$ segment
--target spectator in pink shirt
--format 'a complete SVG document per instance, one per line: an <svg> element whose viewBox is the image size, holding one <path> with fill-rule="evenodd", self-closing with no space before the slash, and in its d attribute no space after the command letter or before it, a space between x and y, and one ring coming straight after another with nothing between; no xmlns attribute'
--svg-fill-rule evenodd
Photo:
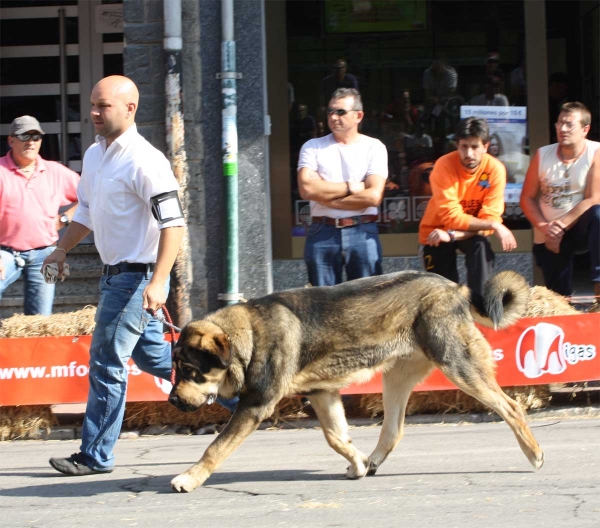
<svg viewBox="0 0 600 528"><path fill-rule="evenodd" d="M45 160L38 154L44 133L37 119L30 116L21 116L12 122L8 142L11 149L4 157L0 157L0 299L10 284L23 277L24 281L24 315L51 315L54 296L54 284L46 284L40 272L44 259L54 251L59 229L69 224L77 206L76 190L79 180L78 174L59 163ZM64 214L59 214L59 207L75 203Z"/></svg>

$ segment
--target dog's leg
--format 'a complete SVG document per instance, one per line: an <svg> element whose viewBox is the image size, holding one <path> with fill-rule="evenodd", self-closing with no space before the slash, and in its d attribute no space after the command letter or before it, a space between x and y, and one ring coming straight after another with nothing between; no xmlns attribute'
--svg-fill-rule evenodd
<svg viewBox="0 0 600 528"><path fill-rule="evenodd" d="M339 392L318 391L310 394L309 398L323 429L324 434L328 443L334 450L345 458L351 463L345 476L350 479L357 479L365 476L367 471L367 456L355 448L348 433L348 427L343 406Z"/></svg>
<svg viewBox="0 0 600 528"><path fill-rule="evenodd" d="M398 360L393 368L383 374L383 396L384 418L377 446L369 458L368 475L374 475L379 467L403 437L406 405L415 385L425 377L434 366L429 360Z"/></svg>
<svg viewBox="0 0 600 528"><path fill-rule="evenodd" d="M482 336L472 335L466 341L468 349L461 353L456 354L455 361L439 366L443 373L459 388L491 408L505 420L512 430L523 452L533 466L537 470L541 468L544 462L544 454L527 424L525 415L519 404L506 395L497 383L492 364L491 348Z"/></svg>
<svg viewBox="0 0 600 528"><path fill-rule="evenodd" d="M258 410L245 408L241 410L240 405L224 429L208 447L199 461L185 472L174 478L171 482L171 489L178 492L190 492L205 482L216 469L245 439L251 433L256 430L262 421L273 414L275 403L267 407L263 407Z"/></svg>

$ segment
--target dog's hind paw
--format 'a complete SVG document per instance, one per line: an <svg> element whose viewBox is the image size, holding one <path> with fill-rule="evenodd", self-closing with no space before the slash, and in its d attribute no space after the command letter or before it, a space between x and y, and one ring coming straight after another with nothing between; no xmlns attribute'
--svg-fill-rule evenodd
<svg viewBox="0 0 600 528"><path fill-rule="evenodd" d="M193 491L198 485L195 479L190 475L186 473L183 473L172 479L171 483L171 489L176 492L185 493Z"/></svg>
<svg viewBox="0 0 600 528"><path fill-rule="evenodd" d="M534 460L531 462L533 466L536 471L540 469L543 465L545 460L544 458L544 454L545 453L541 452L539 457Z"/></svg>

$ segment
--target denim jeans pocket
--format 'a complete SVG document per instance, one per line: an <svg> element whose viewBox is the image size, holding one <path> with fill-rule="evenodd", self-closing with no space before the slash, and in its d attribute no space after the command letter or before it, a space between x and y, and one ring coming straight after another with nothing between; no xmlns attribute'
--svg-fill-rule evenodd
<svg viewBox="0 0 600 528"><path fill-rule="evenodd" d="M140 333L143 333L151 320L153 316L147 311L146 310L142 310L140 323L139 328Z"/></svg>

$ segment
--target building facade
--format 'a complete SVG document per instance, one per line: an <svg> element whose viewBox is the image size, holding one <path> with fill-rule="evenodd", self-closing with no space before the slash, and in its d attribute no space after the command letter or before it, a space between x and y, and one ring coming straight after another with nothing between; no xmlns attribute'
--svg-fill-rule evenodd
<svg viewBox="0 0 600 528"><path fill-rule="evenodd" d="M345 75L352 75L363 97L365 116L362 132L380 138L388 147L390 179L380 211L380 231L384 252L384 272L421 267L417 258L417 225L428 196L427 175L436 158L453 148L453 129L466 107L491 105L496 93L504 95L509 106L526 109L525 133L520 136L500 131L494 139L499 158L506 164L513 192L507 196L506 224L515 231L519 247L516 254L497 253L497 268L517 269L534 281L531 253L531 231L517 206L519 186L529 154L550 141L556 108L563 100L580 100L591 108L593 116L592 139L598 139L600 2L593 0L551 2L542 0L468 1L407 0L354 2L350 0L235 0L234 5L234 38L236 43L239 158L239 291L247 298L290 287L303 286L307 281L302 256L310 212L295 190L295 166L300 145L305 139L327 133L324 112L330 88ZM5 137L10 121L17 115L34 114L48 131L41 155L68 163L76 170L80 168L81 154L93 140L88 101L92 85L105 74L125 73L139 85L141 97L137 120L141 132L158 148L165 151L165 93L164 0L84 1L1 1L1 134ZM226 239L225 225L226 195L222 165L221 74L221 0L182 0L183 41L182 68L185 140L190 179L186 191L189 202L190 251L193 273L190 296L195 317L220 307L219 294L224 291ZM78 248L82 275L57 291L57 311L93 302L96 264L93 246ZM0 304L0 316L18 310L19 293L17 285ZM33 23L37 31L18 30Z"/></svg>

